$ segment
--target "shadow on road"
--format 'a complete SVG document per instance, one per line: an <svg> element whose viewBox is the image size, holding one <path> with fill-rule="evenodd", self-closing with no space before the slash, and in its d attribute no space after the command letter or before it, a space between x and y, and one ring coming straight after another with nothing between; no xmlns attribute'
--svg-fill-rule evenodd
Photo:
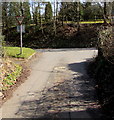
<svg viewBox="0 0 114 120"><path fill-rule="evenodd" d="M92 119L101 117L99 106L97 103L97 99L95 95L94 83L93 82L84 72L84 67L86 63L87 62L81 62L83 63L79 63L69 64L68 66L69 70L73 71L74 73L75 74L73 79L69 80L65 80L64 82L59 83L52 87L48 89L46 89L40 92L41 96L40 99L38 96L39 92L34 92L33 99L28 101L24 101L21 106L19 110L16 114L18 116L26 118L45 118L56 119L69 118L67 119L76 118L92 118ZM80 73L81 73L81 75L77 75Z"/></svg>

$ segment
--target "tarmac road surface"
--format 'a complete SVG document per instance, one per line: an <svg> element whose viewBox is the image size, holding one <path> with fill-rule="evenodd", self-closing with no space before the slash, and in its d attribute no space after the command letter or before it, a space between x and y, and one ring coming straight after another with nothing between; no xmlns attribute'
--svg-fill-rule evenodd
<svg viewBox="0 0 114 120"><path fill-rule="evenodd" d="M55 118L67 118L71 120L73 118L99 118L102 114L100 113L99 106L97 102L94 86L94 80L90 79L88 75L87 74L86 68L90 60L97 55L97 50L93 48L89 49L84 49L77 48L73 49L40 49L35 50L38 51L42 52L42 56L34 61L31 66L32 72L31 70L31 74L27 80L21 85L18 88L13 94L13 97L8 100L2 107L2 118Z"/></svg>

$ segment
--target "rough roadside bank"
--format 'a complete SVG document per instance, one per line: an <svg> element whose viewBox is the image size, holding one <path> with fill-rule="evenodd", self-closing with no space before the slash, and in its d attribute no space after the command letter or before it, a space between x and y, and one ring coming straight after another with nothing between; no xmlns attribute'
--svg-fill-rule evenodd
<svg viewBox="0 0 114 120"><path fill-rule="evenodd" d="M114 106L113 108L114 100L114 94L113 96L114 90L113 88L114 84L113 80L114 70L113 72L114 68L114 65L110 63L110 62L105 59L102 59L98 57L93 61L91 62L88 69L89 69L88 72L88 73L90 76L91 77L95 79L96 87L95 85L97 95L99 102L99 103L101 106L102 111L105 115L106 118L113 118L114 116Z"/></svg>
<svg viewBox="0 0 114 120"><path fill-rule="evenodd" d="M8 89L4 91L2 91L3 95L3 96L4 97L0 98L2 102L1 101L0 106L2 106L4 102L5 102L12 97L13 93L21 84L25 82L26 79L27 81L28 76L29 76L31 71L30 68L31 63L37 58L39 58L41 56L41 52L36 52L36 53L32 55L27 59L23 60L24 59L15 59L11 58L11 60L17 64L18 64L22 67L22 71L20 75L17 79L14 85L13 85Z"/></svg>

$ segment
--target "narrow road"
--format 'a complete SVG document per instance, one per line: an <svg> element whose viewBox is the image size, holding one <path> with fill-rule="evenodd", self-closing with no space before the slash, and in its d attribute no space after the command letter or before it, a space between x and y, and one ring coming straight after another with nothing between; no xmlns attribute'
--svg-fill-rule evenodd
<svg viewBox="0 0 114 120"><path fill-rule="evenodd" d="M45 50L36 50L43 53L41 57L34 61L31 66L32 71L31 74L27 80L14 92L13 97L6 102L2 107L2 117L5 118L51 118L69 118L70 120L73 118L89 118L98 117L101 115L98 106L95 94L94 85L94 84L93 80L89 78L86 72L86 68L89 60L97 55L97 50L93 49L49 49Z"/></svg>

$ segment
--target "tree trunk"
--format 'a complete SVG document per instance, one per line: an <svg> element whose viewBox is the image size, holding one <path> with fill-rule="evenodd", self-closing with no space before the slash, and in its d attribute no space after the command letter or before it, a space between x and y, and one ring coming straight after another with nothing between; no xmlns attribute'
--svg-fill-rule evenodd
<svg viewBox="0 0 114 120"><path fill-rule="evenodd" d="M62 7L62 27L64 23L64 18L63 9Z"/></svg>
<svg viewBox="0 0 114 120"><path fill-rule="evenodd" d="M107 4L108 3L104 2L104 24L108 23L107 22L106 20L107 10Z"/></svg>
<svg viewBox="0 0 114 120"><path fill-rule="evenodd" d="M112 7L112 12L111 13L113 17L112 18L112 33L114 33L114 12L114 7ZM113 36L113 43L114 41L114 34L113 34L112 38ZM114 3L113 2L113 4L114 4Z"/></svg>
<svg viewBox="0 0 114 120"><path fill-rule="evenodd" d="M56 4L56 0L54 0L54 32L56 36L56 6L55 6Z"/></svg>
<svg viewBox="0 0 114 120"><path fill-rule="evenodd" d="M42 35L44 33L43 30L42 21L42 17L41 12L42 14L42 9L41 7L39 12L40 16L40 26L42 31ZM42 1L41 4L42 5L43 5Z"/></svg>
<svg viewBox="0 0 114 120"><path fill-rule="evenodd" d="M112 2L110 2L108 3L109 7L109 20L111 24L112 22Z"/></svg>
<svg viewBox="0 0 114 120"><path fill-rule="evenodd" d="M34 7L34 2L33 1L31 5L33 17L34 24L35 22L35 18Z"/></svg>
<svg viewBox="0 0 114 120"><path fill-rule="evenodd" d="M0 15L0 35L2 35L2 3L0 3L0 12L1 10ZM0 39L0 41L1 41L1 40Z"/></svg>
<svg viewBox="0 0 114 120"><path fill-rule="evenodd" d="M112 12L111 12L113 17L112 20L113 25L114 23L114 7L112 7ZM114 4L114 3L113 2L113 4Z"/></svg>
<svg viewBox="0 0 114 120"><path fill-rule="evenodd" d="M58 21L58 4L60 3L56 2L56 25Z"/></svg>
<svg viewBox="0 0 114 120"><path fill-rule="evenodd" d="M2 44L3 40L2 31L2 3L0 3L0 12L1 10L0 15L0 68L3 63L1 58L2 58L4 52L3 49Z"/></svg>
<svg viewBox="0 0 114 120"><path fill-rule="evenodd" d="M77 30L79 33L80 27L80 22L79 24L80 20L80 2L77 2Z"/></svg>
<svg viewBox="0 0 114 120"><path fill-rule="evenodd" d="M23 2L20 3L20 4L21 16L24 16L23 6Z"/></svg>

